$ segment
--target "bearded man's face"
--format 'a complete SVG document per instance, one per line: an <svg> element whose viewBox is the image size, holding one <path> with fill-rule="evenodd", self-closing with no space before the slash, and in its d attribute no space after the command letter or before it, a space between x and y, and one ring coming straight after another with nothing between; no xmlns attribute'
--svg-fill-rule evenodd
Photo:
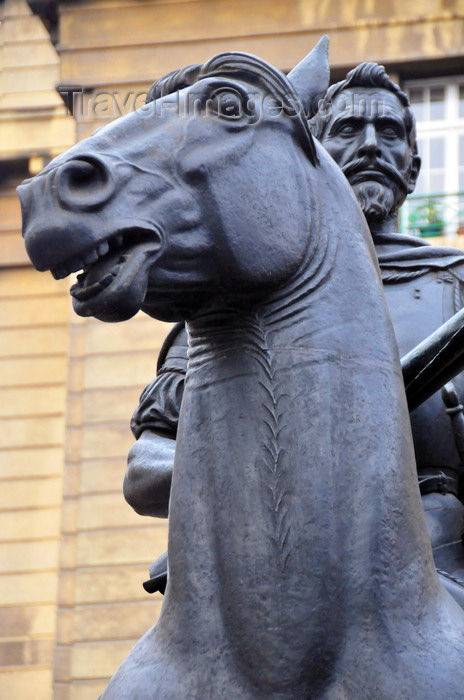
<svg viewBox="0 0 464 700"><path fill-rule="evenodd" d="M395 94L385 88L348 88L335 97L320 141L342 170L350 183L368 221L381 221L396 213L408 194L414 190L420 162L414 155L408 140L404 117L404 108Z"/></svg>

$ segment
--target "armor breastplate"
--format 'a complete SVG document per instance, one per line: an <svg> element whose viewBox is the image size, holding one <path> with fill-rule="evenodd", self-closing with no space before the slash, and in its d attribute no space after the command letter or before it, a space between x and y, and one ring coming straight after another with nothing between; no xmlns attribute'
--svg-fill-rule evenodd
<svg viewBox="0 0 464 700"><path fill-rule="evenodd" d="M391 314L401 357L434 331L460 308L459 281L449 272L441 270L428 272L414 279L385 285L384 290ZM439 391L427 401L410 414L418 471L431 467L447 468L456 470L460 463L451 428L451 424ZM464 372L452 381L461 400L464 398Z"/></svg>

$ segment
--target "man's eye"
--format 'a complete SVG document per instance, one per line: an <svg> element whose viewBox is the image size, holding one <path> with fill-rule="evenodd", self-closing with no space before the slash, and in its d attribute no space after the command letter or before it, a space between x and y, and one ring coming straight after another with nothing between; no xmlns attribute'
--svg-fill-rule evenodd
<svg viewBox="0 0 464 700"><path fill-rule="evenodd" d="M221 117L228 119L239 119L244 115L245 111L241 94L230 89L217 91L208 98L208 111Z"/></svg>
<svg viewBox="0 0 464 700"><path fill-rule="evenodd" d="M338 129L338 133L342 135L350 136L355 134L357 130L355 126L352 124L345 124Z"/></svg>
<svg viewBox="0 0 464 700"><path fill-rule="evenodd" d="M396 128L391 126L386 126L381 129L381 134L389 138L394 138L399 136L398 132Z"/></svg>

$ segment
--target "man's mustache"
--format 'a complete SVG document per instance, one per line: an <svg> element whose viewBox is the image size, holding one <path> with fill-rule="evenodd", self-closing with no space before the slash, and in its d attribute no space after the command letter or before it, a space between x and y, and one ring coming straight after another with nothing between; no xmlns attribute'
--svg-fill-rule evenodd
<svg viewBox="0 0 464 700"><path fill-rule="evenodd" d="M397 183L405 193L408 188L408 183L398 170L388 162L375 158L363 157L350 162L342 167L342 171L347 178L355 173L370 170L381 173Z"/></svg>

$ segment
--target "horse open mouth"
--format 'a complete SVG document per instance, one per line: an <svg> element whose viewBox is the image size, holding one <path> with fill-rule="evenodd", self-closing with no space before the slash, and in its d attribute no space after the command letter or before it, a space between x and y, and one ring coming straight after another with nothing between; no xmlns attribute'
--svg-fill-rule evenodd
<svg viewBox="0 0 464 700"><path fill-rule="evenodd" d="M151 228L147 230L136 228L119 232L83 256L85 262L77 268L83 270L70 290L73 300L74 311L82 316L93 316L104 321L121 321L130 318L139 311L146 294L150 266L161 250L163 237L159 230ZM52 271L53 276L67 276L62 273L73 267L73 260Z"/></svg>

